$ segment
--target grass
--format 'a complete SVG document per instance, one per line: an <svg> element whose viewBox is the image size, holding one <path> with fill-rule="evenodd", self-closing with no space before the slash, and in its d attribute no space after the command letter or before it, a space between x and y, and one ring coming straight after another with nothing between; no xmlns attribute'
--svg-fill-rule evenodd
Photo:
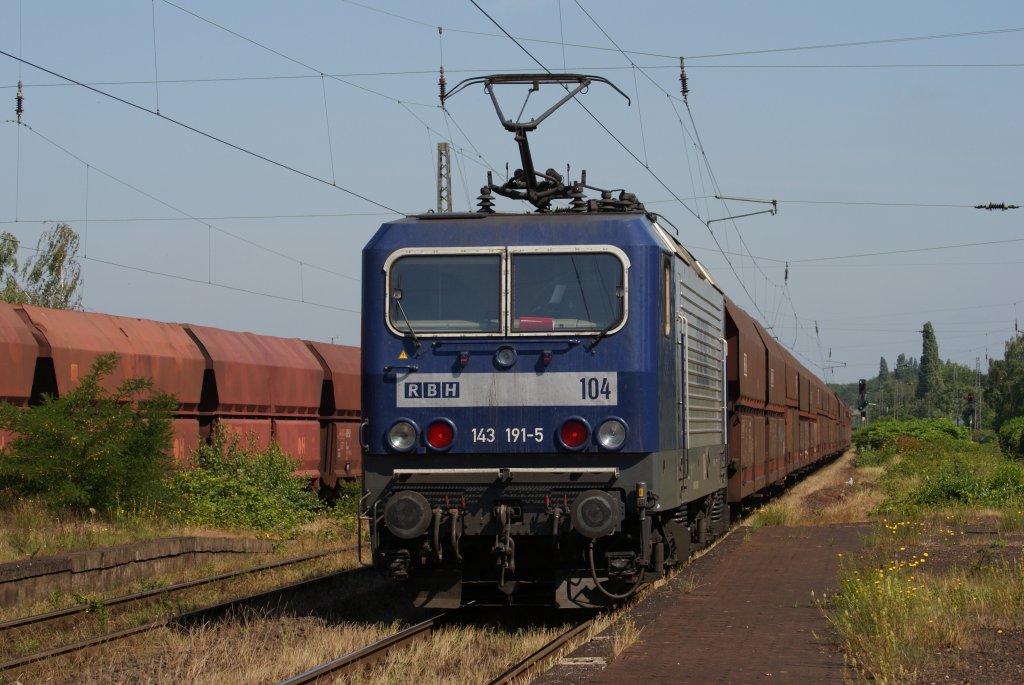
<svg viewBox="0 0 1024 685"><path fill-rule="evenodd" d="M885 498L877 485L884 469L873 465L863 466L855 453L850 451L835 461L813 472L790 486L783 495L760 508L746 522L748 536L765 526L819 526L840 523L855 523L868 521L870 512Z"/></svg>
<svg viewBox="0 0 1024 685"><path fill-rule="evenodd" d="M249 536L268 537L267 532L242 528L225 528L191 525L147 511L138 511L119 508L109 513L62 511L48 506L38 499L14 496L6 497L6 503L0 505L0 563L169 537L184 536ZM280 540L299 541L295 546L302 547L312 537L311 551L319 543L330 545L355 539L357 501L360 485L356 483L342 483L334 507L323 507L312 521L277 536Z"/></svg>
<svg viewBox="0 0 1024 685"><path fill-rule="evenodd" d="M854 564L844 565L840 573L840 591L827 602L826 614L840 636L841 644L860 678L883 684L913 682L921 669L934 661L937 654L976 648L984 635L1000 635L1006 630L1024 627L1024 558L1016 563L1002 562L937 574L926 572L928 552L908 552L890 559L887 565L872 571Z"/></svg>
<svg viewBox="0 0 1024 685"><path fill-rule="evenodd" d="M791 525L796 518L795 513L788 503L780 501L773 501L763 506L754 513L748 520L747 527L749 532L752 533L765 526L782 526Z"/></svg>
<svg viewBox="0 0 1024 685"><path fill-rule="evenodd" d="M839 558L839 591L819 603L837 634L857 682L888 684L912 683L955 666L956 654L982 649L985 643L1024 626L1024 540L1019 533L1024 527L1024 467L1008 460L991 445L977 445L945 435L894 435L861 452L857 458L858 471L872 470L881 499L873 509L876 527L865 539L865 551L856 558Z"/></svg>
<svg viewBox="0 0 1024 685"><path fill-rule="evenodd" d="M36 501L18 500L0 512L0 561L14 561L36 556L67 553L79 550L174 536L247 535L253 532L194 528L145 518L88 516L80 517L56 513ZM214 557L173 574L158 574L143 580L112 583L103 589L88 592L85 601L99 601L119 595L157 588L183 581L319 551L355 542L354 517L344 516L340 510L336 513L326 513L295 531L290 539L275 541L272 552L265 554L231 554ZM63 608L81 603L82 599L72 593L55 590L46 599L23 601L14 606L0 607L0 621ZM232 590L243 594L249 581L243 580L239 586L227 585L222 598L232 597ZM285 582L287 574L264 574L260 577L278 578ZM316 562L307 562L302 569L322 568ZM354 561L346 561L344 567L354 565ZM331 557L324 568L333 564Z"/></svg>
<svg viewBox="0 0 1024 685"><path fill-rule="evenodd" d="M358 565L353 552L345 552L296 565L240 576L236 578L167 595L158 595L147 602L121 606L107 606L104 601L115 593L64 594L54 597L50 604L23 605L6 609L0 616L1 620L38 613L65 606L83 604L90 605L87 613L64 625L43 625L0 634L0 660L45 646L51 647L173 616L190 610L257 593L326 574L354 568ZM211 565L200 569L196 576L207 575L217 570L217 566ZM128 593L142 588L140 583L122 589ZM24 644L38 645L33 649L23 649Z"/></svg>
<svg viewBox="0 0 1024 685"><path fill-rule="evenodd" d="M27 672L42 681L116 685L143 682L231 683L275 683L392 634L403 625L399 622L338 621L314 614L263 612L252 612L236 621L212 623L185 631L161 630L127 649L122 645L56 662L43 671ZM334 682L355 685L375 683L417 683L423 685L481 682L500 673L511 664L521 660L567 628L567 626L533 626L510 632L492 625L463 625L448 627L366 669L341 677Z"/></svg>
<svg viewBox="0 0 1024 685"><path fill-rule="evenodd" d="M123 514L110 516L56 512L36 499L13 498L5 508L0 509L0 562L5 562L159 538L183 535L195 535L197 529L154 519Z"/></svg>

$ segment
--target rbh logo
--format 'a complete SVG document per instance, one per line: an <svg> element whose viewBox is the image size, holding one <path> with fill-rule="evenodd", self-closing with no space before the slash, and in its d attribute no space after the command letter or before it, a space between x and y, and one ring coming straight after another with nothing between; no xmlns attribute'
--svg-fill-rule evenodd
<svg viewBox="0 0 1024 685"><path fill-rule="evenodd" d="M459 398L460 394L460 383L456 381L448 381L444 382L407 382L404 387L404 397L407 399L452 399Z"/></svg>

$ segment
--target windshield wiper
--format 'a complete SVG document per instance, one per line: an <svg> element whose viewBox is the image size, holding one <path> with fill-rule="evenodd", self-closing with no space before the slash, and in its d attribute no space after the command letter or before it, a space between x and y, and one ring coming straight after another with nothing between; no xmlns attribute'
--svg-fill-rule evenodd
<svg viewBox="0 0 1024 685"><path fill-rule="evenodd" d="M407 316L401 301L402 297L402 291L399 289L395 289L392 298L396 305L406 325L414 343L417 352L419 351L422 345Z"/></svg>
<svg viewBox="0 0 1024 685"><path fill-rule="evenodd" d="M616 289L616 293L619 305L620 318L611 320L613 321L598 333L595 337L589 349L593 351L603 338L607 336L612 329L621 322L621 314L623 310L624 295L622 287L618 286Z"/></svg>

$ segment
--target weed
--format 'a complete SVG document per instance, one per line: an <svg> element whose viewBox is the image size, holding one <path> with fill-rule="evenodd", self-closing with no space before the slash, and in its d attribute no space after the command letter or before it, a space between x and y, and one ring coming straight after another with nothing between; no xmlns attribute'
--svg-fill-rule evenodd
<svg viewBox="0 0 1024 685"><path fill-rule="evenodd" d="M857 464L884 468L877 481L886 498L875 510L884 517L875 531L863 538L872 554L854 563L840 558L840 591L818 605L838 632L847 660L859 678L884 683L916 682L919 672L942 654L972 649L983 630L1021 627L1024 621L1024 563L1010 564L995 557L992 551L1007 546L1001 539L982 549L971 564L939 574L929 572L927 541L935 534L947 544L959 544L966 521L982 516L999 519L999 531L1024 529L1024 464L1006 459L992 444L979 445L968 442L961 430L944 421L885 422L869 432L861 431L857 442L864 447Z"/></svg>
<svg viewBox="0 0 1024 685"><path fill-rule="evenodd" d="M695 591L701 584L698 577L688 574L684 576L679 576L677 581L679 594L688 595Z"/></svg>
<svg viewBox="0 0 1024 685"><path fill-rule="evenodd" d="M631 645L636 642L641 631L637 627L633 619L627 615L617 622L613 635L612 646L613 655L617 656L624 650Z"/></svg>
<svg viewBox="0 0 1024 685"><path fill-rule="evenodd" d="M751 533L765 526L785 526L790 524L795 517L791 508L785 503L776 501L765 505L752 515L748 524L748 529Z"/></svg>
<svg viewBox="0 0 1024 685"><path fill-rule="evenodd" d="M1001 512L1000 521L1000 532L1011 532L1024 530L1024 507L1018 506L1005 509Z"/></svg>
<svg viewBox="0 0 1024 685"><path fill-rule="evenodd" d="M237 435L217 433L209 445L200 446L193 455L191 467L178 472L171 486L181 506L173 513L184 521L193 525L286 532L312 520L321 507L317 496L307 488L305 479L293 475L298 463L275 444L261 451L251 442L244 444Z"/></svg>
<svg viewBox="0 0 1024 685"><path fill-rule="evenodd" d="M102 600L96 599L91 599L82 595L74 594L73 598L78 605L86 605L85 613L95 616L100 628L104 630L107 628L109 617L106 605Z"/></svg>
<svg viewBox="0 0 1024 685"><path fill-rule="evenodd" d="M32 638L20 640L15 644L14 651L18 654L29 654L40 650L42 645L39 639Z"/></svg>
<svg viewBox="0 0 1024 685"><path fill-rule="evenodd" d="M0 429L17 433L0 463L0 489L10 489L23 496L40 498L50 506L82 511L92 508L104 513L114 512L126 507L151 508L166 498L165 481L172 464L168 454L172 435L171 414L178 403L173 396L153 391L151 379L135 378L125 380L112 391L104 387L104 380L115 371L118 361L115 353L99 357L77 387L59 398L44 395L42 403L26 410L0 402Z"/></svg>
<svg viewBox="0 0 1024 685"><path fill-rule="evenodd" d="M891 559L881 568L841 565L839 592L826 603L818 602L838 633L846 652L861 674L880 683L911 682L915 673L942 651L972 648L976 631L993 626L1018 627L1023 623L1021 613L1024 608L1024 568L1006 563L983 566L939 576L923 573L921 565L928 556L907 552Z"/></svg>
<svg viewBox="0 0 1024 685"><path fill-rule="evenodd" d="M998 443L1001 451L1007 456L1019 459L1024 458L1024 417L1015 417L1003 423L998 432Z"/></svg>
<svg viewBox="0 0 1024 685"><path fill-rule="evenodd" d="M877 450L899 441L918 440L932 442L964 442L969 440L967 429L957 426L948 419L911 419L903 421L888 420L872 422L854 435L854 442L858 450Z"/></svg>

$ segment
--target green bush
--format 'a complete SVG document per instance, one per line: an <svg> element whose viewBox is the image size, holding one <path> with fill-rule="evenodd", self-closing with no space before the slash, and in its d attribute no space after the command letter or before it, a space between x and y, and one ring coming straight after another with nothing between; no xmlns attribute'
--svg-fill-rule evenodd
<svg viewBox="0 0 1024 685"><path fill-rule="evenodd" d="M176 496L178 507L172 514L191 525L251 529L263 531L286 532L313 519L322 506L316 495L308 489L308 479L294 475L298 462L274 444L262 451L250 443L244 443L237 435L217 433L210 444L200 446L193 455L189 467L177 472L171 484L171 490Z"/></svg>
<svg viewBox="0 0 1024 685"><path fill-rule="evenodd" d="M929 441L969 441L969 434L966 428L956 426L950 419L911 419L899 421L892 420L874 421L854 434L853 440L858 450L878 450L892 443L902 437L906 437Z"/></svg>
<svg viewBox="0 0 1024 685"><path fill-rule="evenodd" d="M116 512L119 508L148 509L162 501L166 494L165 481L172 467L169 453L172 436L171 416L178 403L173 396L153 391L151 379L129 378L112 391L102 388L102 380L114 371L118 362L116 354L99 357L77 388L58 399L45 395L40 405L24 409L0 402L0 428L17 434L0 460L0 489L8 489L28 497L38 497L48 505L81 510L92 508L104 512Z"/></svg>
<svg viewBox="0 0 1024 685"><path fill-rule="evenodd" d="M1016 417L1005 422L1000 428L998 434L998 439L1000 450L1009 457L1024 458L1024 417Z"/></svg>
<svg viewBox="0 0 1024 685"><path fill-rule="evenodd" d="M1024 464L1014 460L1009 460L991 445L980 445L965 441L955 442L943 438L934 440L906 439L900 441L900 446L886 449L900 456L889 463L881 480L888 497L879 510L886 513L917 511L924 509L956 507L989 507L1018 509L1024 501Z"/></svg>

